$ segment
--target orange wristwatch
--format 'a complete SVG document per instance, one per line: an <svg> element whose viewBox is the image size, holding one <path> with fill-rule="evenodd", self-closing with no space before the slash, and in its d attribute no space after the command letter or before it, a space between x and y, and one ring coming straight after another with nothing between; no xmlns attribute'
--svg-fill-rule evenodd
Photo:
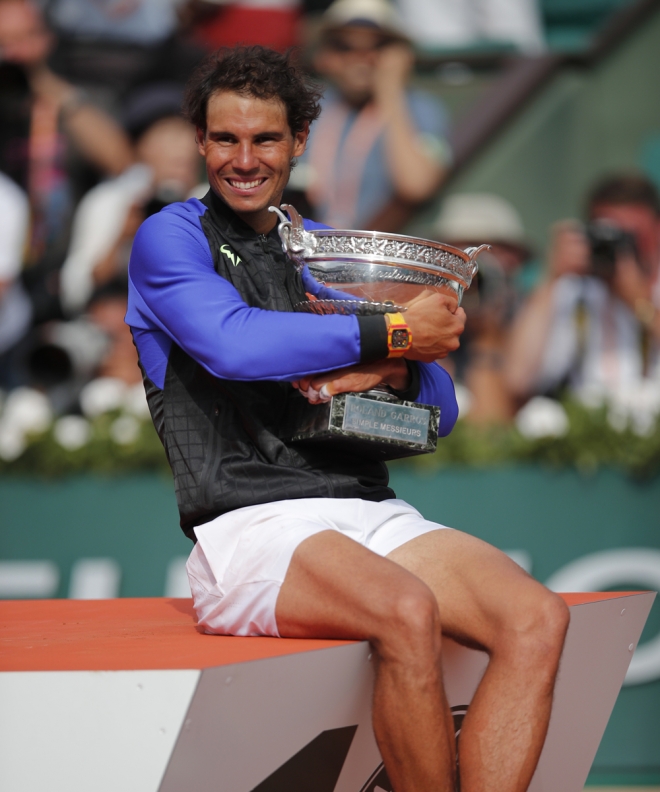
<svg viewBox="0 0 660 792"><path fill-rule="evenodd" d="M388 358L401 357L412 348L412 333L402 314L398 312L385 314L388 330L387 340L389 353Z"/></svg>

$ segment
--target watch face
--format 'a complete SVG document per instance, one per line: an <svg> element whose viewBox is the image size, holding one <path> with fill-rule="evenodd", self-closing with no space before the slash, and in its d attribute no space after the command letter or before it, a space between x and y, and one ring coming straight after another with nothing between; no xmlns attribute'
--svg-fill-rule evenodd
<svg viewBox="0 0 660 792"><path fill-rule="evenodd" d="M391 342L392 348L398 349L407 347L409 342L409 331L406 327L401 329L393 329L391 337Z"/></svg>

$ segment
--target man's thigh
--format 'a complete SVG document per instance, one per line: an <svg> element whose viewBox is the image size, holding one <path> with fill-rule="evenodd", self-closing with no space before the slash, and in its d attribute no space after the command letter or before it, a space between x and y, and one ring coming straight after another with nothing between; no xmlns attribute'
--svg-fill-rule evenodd
<svg viewBox="0 0 660 792"><path fill-rule="evenodd" d="M281 635L277 626L276 605L283 582L299 571L298 582L285 587L301 596L297 612L299 624L320 625L320 611L329 605L329 591L333 602L351 601L353 591L360 592L361 600L351 604L352 611L359 612L362 604L367 612L370 606L369 590L378 591L377 602L384 602L377 568L383 567L386 580L396 569L395 565L380 558L402 544L437 526L422 519L416 510L403 501L393 500L377 503L355 499L300 499L248 507L224 515L196 529L197 544L186 564L199 623L207 632L242 635ZM313 537L320 532L341 534L343 542L331 536L316 545ZM313 550L296 552L297 547L311 541ZM332 563L337 552L343 561ZM293 571L289 574L290 562L294 553ZM366 569L370 573L361 578L361 571ZM408 572L405 579L415 580ZM345 570L352 570L347 580ZM314 610L306 612L313 602Z"/></svg>
<svg viewBox="0 0 660 792"><path fill-rule="evenodd" d="M362 639L371 640L379 633L391 618L397 597L409 594L423 597L432 595L427 586L402 566L370 550L339 532L330 530L319 533L306 539L296 548L278 595L275 612L279 634L284 637L313 637Z"/></svg>
<svg viewBox="0 0 660 792"><path fill-rule="evenodd" d="M277 600L275 615L279 634L283 636L370 638L387 623L391 623L398 601L408 594L434 604L433 596L427 586L404 568L385 558L392 550L431 531L448 530L443 526L427 521L410 505L398 498L379 502L356 500L332 500L323 502L337 532L327 531L305 539L294 552Z"/></svg>
<svg viewBox="0 0 660 792"><path fill-rule="evenodd" d="M522 606L532 613L550 596L548 591L501 551L475 537L457 530L437 530L417 537L390 552L387 558L410 572L427 585L434 594L438 603L443 632L459 641L489 649L493 647L508 627L519 619Z"/></svg>

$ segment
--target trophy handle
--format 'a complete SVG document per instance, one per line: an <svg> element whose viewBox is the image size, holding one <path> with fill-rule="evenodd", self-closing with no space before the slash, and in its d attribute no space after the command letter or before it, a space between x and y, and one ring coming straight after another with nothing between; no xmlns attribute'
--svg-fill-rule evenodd
<svg viewBox="0 0 660 792"><path fill-rule="evenodd" d="M472 270L469 278L473 278L476 274L478 270L478 264L476 260L480 253L486 250L490 250L491 246L487 244L483 244L477 247L467 247L464 251L469 257L468 263L472 265Z"/></svg>
<svg viewBox="0 0 660 792"><path fill-rule="evenodd" d="M302 270L306 263L305 257L313 253L316 247L316 238L304 229L302 217L292 205L282 204L280 208L271 205L268 210L276 214L281 219L277 229L281 240L283 252L291 259L298 270ZM290 216L287 218L284 211Z"/></svg>
<svg viewBox="0 0 660 792"><path fill-rule="evenodd" d="M304 230L302 217L292 204L281 204L280 209L288 213L293 234L301 234Z"/></svg>

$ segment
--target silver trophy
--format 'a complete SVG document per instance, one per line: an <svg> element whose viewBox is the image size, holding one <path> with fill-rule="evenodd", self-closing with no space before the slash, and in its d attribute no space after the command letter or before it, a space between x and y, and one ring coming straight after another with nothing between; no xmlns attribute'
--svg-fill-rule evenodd
<svg viewBox="0 0 660 792"><path fill-rule="evenodd" d="M339 292L336 299L312 299L298 303L294 310L322 314L381 314L406 311L405 304L427 291L437 291L454 297L459 305L478 268L476 258L488 245L463 250L434 241L381 232L325 229L310 231L304 229L302 219L294 207L285 204L280 207L268 207L280 217L278 230L284 251L300 272L306 266L317 281ZM439 407L400 400L385 388L377 388L367 392L338 394L322 405L298 404L294 413L286 417L282 439L301 444L323 441L378 459L385 460L433 452L436 448L440 415Z"/></svg>

